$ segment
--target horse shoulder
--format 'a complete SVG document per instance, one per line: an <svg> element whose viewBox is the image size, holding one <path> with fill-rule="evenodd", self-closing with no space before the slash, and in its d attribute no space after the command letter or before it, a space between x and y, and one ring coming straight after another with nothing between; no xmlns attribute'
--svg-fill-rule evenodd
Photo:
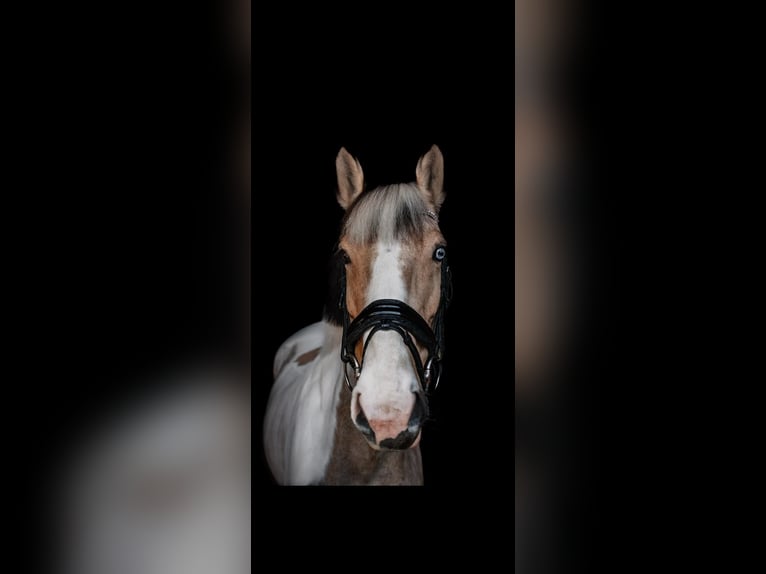
<svg viewBox="0 0 766 574"><path fill-rule="evenodd" d="M327 348L327 327L322 323L315 323L294 334L278 350L274 361L275 380L271 393L264 422L264 444L268 461L275 478L279 484L311 484L320 480L329 459L334 432L336 403L338 392L339 371L337 353Z"/></svg>
<svg viewBox="0 0 766 574"><path fill-rule="evenodd" d="M323 322L316 322L296 332L281 344L275 356L273 369L275 381L279 376L283 369L295 358L300 355L321 347L325 338L325 331Z"/></svg>

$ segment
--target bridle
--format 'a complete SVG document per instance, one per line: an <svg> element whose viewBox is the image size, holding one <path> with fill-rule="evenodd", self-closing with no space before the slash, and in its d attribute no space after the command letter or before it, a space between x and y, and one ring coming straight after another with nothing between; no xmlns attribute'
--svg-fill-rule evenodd
<svg viewBox="0 0 766 574"><path fill-rule="evenodd" d="M352 322L350 319L346 302L346 277L345 266L342 266L339 308L342 310L343 328L341 347L341 360L344 365L344 375L346 384L351 391L361 375L367 348L373 336L379 331L394 330L400 335L410 352L418 374L422 391L428 391L431 382L435 380L434 389L438 388L442 370L442 362L444 350L444 316L452 296L451 272L445 255L441 262L441 280L439 305L433 321L433 329L420 314L404 302L396 299L378 299L366 306ZM369 329L369 334L364 342L361 360L356 358L354 347ZM427 351L427 357L424 364L414 340L418 341ZM353 371L354 384L352 385L349 375L349 366Z"/></svg>

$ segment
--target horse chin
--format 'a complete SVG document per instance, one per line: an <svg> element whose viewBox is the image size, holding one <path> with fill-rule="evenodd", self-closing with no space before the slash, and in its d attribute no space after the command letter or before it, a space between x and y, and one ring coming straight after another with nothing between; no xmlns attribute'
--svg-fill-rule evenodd
<svg viewBox="0 0 766 574"><path fill-rule="evenodd" d="M367 444L373 449L379 451L402 451L414 448L418 446L420 442L422 434L422 430L419 430L415 438L411 443L402 445L390 446L386 444L388 441L383 441L384 444L382 445L372 441L365 437Z"/></svg>

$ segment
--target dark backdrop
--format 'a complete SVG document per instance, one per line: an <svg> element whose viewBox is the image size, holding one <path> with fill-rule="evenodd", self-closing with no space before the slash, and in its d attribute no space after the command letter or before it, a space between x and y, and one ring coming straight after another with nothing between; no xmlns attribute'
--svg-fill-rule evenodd
<svg viewBox="0 0 766 574"><path fill-rule="evenodd" d="M474 12L445 23L436 18L375 20L385 33L375 33L368 14L361 26L304 30L271 24L294 20L261 13L260 26L277 34L254 34L252 73L252 227L248 238L246 217L229 177L231 150L242 107L241 75L229 61L219 13L211 8L121 12L80 36L51 25L52 43L28 69L37 72L35 88L20 97L20 123L12 157L26 157L8 192L10 232L7 243L19 258L19 270L8 281L15 290L9 298L14 369L7 384L8 458L20 537L29 541L27 558L38 555L46 488L55 477L56 464L70 445L152 383L143 375L210 356L243 355L239 288L243 280L241 249L251 238L252 306L253 466L257 503L270 500L271 481L263 459L260 436L274 353L286 336L321 317L327 260L337 236L341 212L335 200L334 157L342 145L361 160L369 185L413 180L417 159L435 142L444 153L446 199L441 216L454 278L454 299L447 318L445 375L433 398L434 419L426 426L422 444L428 491L442 508L489 509L510 520L511 464L514 457L513 336L513 212L512 27L505 17ZM604 351L598 361L616 361L601 344L614 338L599 322L605 312L597 304L580 338L585 347L573 376L572 410L589 399L577 429L586 429L600 405L597 391L613 382L596 365L594 348ZM597 226L597 195L585 192L583 204L593 209L585 222ZM574 530L594 517L578 515ZM569 498L578 512L585 498ZM588 232L602 241L604 228Z"/></svg>
<svg viewBox="0 0 766 574"><path fill-rule="evenodd" d="M413 181L418 158L436 143L444 153L446 199L440 216L454 278L454 298L447 317L447 355L443 380L432 398L433 418L425 427L422 443L426 483L430 486L479 484L507 480L513 447L512 344L513 252L512 35L497 37L460 54L455 29L433 27L433 35L421 38L400 23L382 51L374 35L366 42L319 34L320 50L307 40L305 50L279 52L279 57L270 57L275 47L267 39L257 40L253 52L265 55L254 60L253 140L254 144L252 273L253 289L253 343L254 439L260 439L260 423L271 384L273 355L282 341L296 330L321 318L326 286L326 265L338 236L342 211L336 201L335 157L342 145L360 160L368 186ZM270 483L261 451L254 447L255 466L262 483ZM406 43L394 40L399 32L407 38Z"/></svg>
<svg viewBox="0 0 766 574"><path fill-rule="evenodd" d="M249 116L249 60L231 29L231 6L222 2L188 6L117 7L98 10L48 7L41 13L14 16L14 23L28 22L33 27L12 43L19 47L6 70L9 91L4 192L4 231L8 270L4 275L7 305L4 312L7 340L4 405L6 516L14 531L12 546L19 551L19 571L57 572L53 551L56 492L71 456L116 416L150 394L184 368L196 371L205 363L247 364L243 299L249 210L233 158Z"/></svg>

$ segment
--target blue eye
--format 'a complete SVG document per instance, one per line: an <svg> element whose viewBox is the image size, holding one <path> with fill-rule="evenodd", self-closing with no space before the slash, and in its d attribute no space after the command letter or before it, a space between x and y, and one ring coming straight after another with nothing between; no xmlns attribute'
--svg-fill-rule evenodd
<svg viewBox="0 0 766 574"><path fill-rule="evenodd" d="M440 246L435 249L433 256L433 259L438 262L442 261L446 256L446 250L444 246Z"/></svg>

